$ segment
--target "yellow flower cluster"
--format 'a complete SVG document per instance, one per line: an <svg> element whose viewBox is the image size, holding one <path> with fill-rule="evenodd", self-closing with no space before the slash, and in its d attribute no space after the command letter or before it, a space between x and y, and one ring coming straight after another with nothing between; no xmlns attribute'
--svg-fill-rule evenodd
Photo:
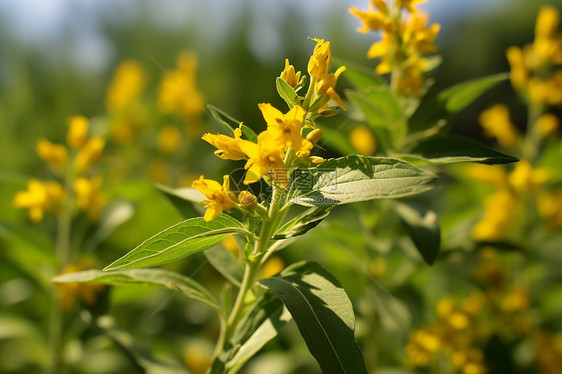
<svg viewBox="0 0 562 374"><path fill-rule="evenodd" d="M176 114L185 119L191 121L198 120L204 111L205 101L204 97L197 87L197 82L196 75L198 64L196 56L187 50L179 54L177 58L177 68L172 70L161 79L158 91L158 107L161 112L165 114Z"/></svg>
<svg viewBox="0 0 562 374"><path fill-rule="evenodd" d="M362 27L358 28L358 32L365 33L372 31L381 32L381 40L373 44L367 52L369 58L380 57L380 62L376 69L376 73L381 74L393 73L395 89L400 94L417 96L421 95L424 81L423 74L429 66L427 58L422 56L438 50L434 42L441 26L436 23L427 26L429 17L414 6L422 0L394 0L394 6L390 6L383 0L371 0L368 10L360 10L354 7L350 8L350 13L360 19L363 23Z"/></svg>
<svg viewBox="0 0 562 374"><path fill-rule="evenodd" d="M63 201L76 200L77 207L85 211L91 219L96 219L104 200L100 193L101 177L96 177L90 180L81 175L100 158L106 141L100 137L88 137L89 123L84 116L75 116L69 119L69 128L67 134L67 143L69 147L52 143L46 139L41 139L37 142L36 149L37 154L50 166L56 175L62 179L72 178L74 196L65 196L71 191L66 191L60 183L52 181L44 182L33 180L29 181L27 190L18 192L13 198L13 206L20 208L28 208L31 221L40 222L46 211L58 212Z"/></svg>
<svg viewBox="0 0 562 374"><path fill-rule="evenodd" d="M481 311L484 304L484 296L478 292L474 292L459 303L450 298L443 298L437 305L438 322L427 327L413 332L405 348L407 359L406 365L411 368L427 367L437 354L442 354L450 359L454 366L464 374L478 374L486 372L481 351L473 347L474 339L469 330L470 326Z"/></svg>
<svg viewBox="0 0 562 374"><path fill-rule="evenodd" d="M550 176L549 170L545 168L534 168L528 160L522 160L516 163L512 171L508 173L502 166L470 165L464 168L465 174L474 179L494 187L496 191L485 200L485 212L483 218L475 224L472 230L472 238L479 241L497 241L503 239L516 218L521 215L523 207L519 202L528 197L536 197L539 205L543 198L545 202L554 195L542 190L541 186L547 182ZM555 207L551 209L544 209L544 216L555 220L561 209Z"/></svg>
<svg viewBox="0 0 562 374"><path fill-rule="evenodd" d="M329 102L333 101L339 106L345 109L345 105L334 89L338 78L346 67L341 67L334 73L328 72L331 55L329 42L315 38L317 43L308 64L310 79L309 89L301 106L290 102L291 109L285 114L267 102L258 105L268 128L257 136L257 142L242 139L242 123L234 132L234 137L218 134L205 134L201 138L217 148L215 155L226 160L247 160L245 166L246 172L244 184L254 183L265 177L267 181L287 190L291 171L298 166L310 166L323 162L323 158L311 156L311 151L322 136L321 130L315 128L312 119L316 116L335 109L329 108ZM229 191L226 175L222 188L218 182L202 179L193 183L193 187L199 189L209 200L205 220L213 219L224 210L228 210L236 205L236 201ZM301 89L303 82L300 72L296 73L294 67L286 60L284 70L279 77L295 90ZM248 196L244 190L238 197L238 203L244 205L248 197L254 206L257 202L254 195ZM305 123L308 131L305 136Z"/></svg>
<svg viewBox="0 0 562 374"><path fill-rule="evenodd" d="M502 146L507 148L515 146L520 138L520 135L516 127L512 122L510 118L509 109L504 104L496 104L479 114L479 122L486 136L497 139L498 143Z"/></svg>
<svg viewBox="0 0 562 374"><path fill-rule="evenodd" d="M540 11L537 20L535 31L535 38L533 43L521 48L514 46L507 49L507 58L511 68L511 80L513 87L531 102L541 105L562 105L562 69L558 66L562 64L562 36L558 31L560 19L558 10L551 6L543 6Z"/></svg>
<svg viewBox="0 0 562 374"><path fill-rule="evenodd" d="M111 117L111 134L114 140L118 142L123 142L132 138L138 126L144 122L145 113L142 106L139 102L140 96L147 84L147 75L145 69L137 62L133 60L125 60L119 64L115 70L113 77L108 87L106 98L106 106Z"/></svg>

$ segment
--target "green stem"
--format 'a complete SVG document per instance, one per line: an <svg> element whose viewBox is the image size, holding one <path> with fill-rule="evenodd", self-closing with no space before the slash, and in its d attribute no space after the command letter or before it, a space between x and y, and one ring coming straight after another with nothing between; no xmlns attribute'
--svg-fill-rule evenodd
<svg viewBox="0 0 562 374"><path fill-rule="evenodd" d="M311 77L311 78L304 102L302 107L308 112L315 91L315 87L317 80L315 77Z"/></svg>

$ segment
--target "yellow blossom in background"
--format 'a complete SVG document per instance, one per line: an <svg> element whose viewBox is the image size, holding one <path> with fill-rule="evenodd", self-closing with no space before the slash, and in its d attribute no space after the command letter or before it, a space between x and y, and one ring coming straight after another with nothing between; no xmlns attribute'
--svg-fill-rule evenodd
<svg viewBox="0 0 562 374"><path fill-rule="evenodd" d="M200 342L189 343L185 350L183 354L183 359L185 364L188 368L190 373L197 374L205 374L211 365L213 361L213 354L212 349L205 344L201 344Z"/></svg>
<svg viewBox="0 0 562 374"><path fill-rule="evenodd" d="M192 120L201 116L204 111L205 104L205 100L202 94L197 87L196 73L198 66L198 62L196 57L192 52L184 51L179 54L176 62L177 68L172 70L162 78L158 90L158 107L161 112L165 114L177 114L187 120Z"/></svg>
<svg viewBox="0 0 562 374"><path fill-rule="evenodd" d="M521 160L516 163L513 171L509 175L508 180L510 185L516 190L524 192L533 192L541 184L545 182L549 179L550 174L546 168L533 168L529 161L525 160Z"/></svg>
<svg viewBox="0 0 562 374"><path fill-rule="evenodd" d="M501 239L511 223L516 207L517 202L515 197L511 191L505 188L499 190L485 200L485 212L484 217L472 228L472 239L479 241L493 241Z"/></svg>
<svg viewBox="0 0 562 374"><path fill-rule="evenodd" d="M209 201L206 206L207 209L204 216L204 221L209 221L215 218L224 210L229 210L236 205L236 196L230 190L230 180L228 175L223 176L223 182L222 186L217 182L213 180L204 179L204 176L200 176L200 178L193 182L192 186L200 191Z"/></svg>
<svg viewBox="0 0 562 374"><path fill-rule="evenodd" d="M367 53L368 58L381 58L375 70L377 74L387 74L392 73L392 86L398 94L417 96L421 94L424 87L423 74L429 66L425 54L437 51L435 40L441 26L435 23L428 26L428 15L418 10L414 5L424 1L416 0L397 0L394 5L399 10L392 12L382 0L370 2L368 11L362 11L353 7L348 11L363 22L363 27L359 28L359 32L375 31L381 33L381 40L372 44ZM401 9L406 9L406 14L402 15Z"/></svg>
<svg viewBox="0 0 562 374"><path fill-rule="evenodd" d="M94 306L98 300L99 296L107 287L106 285L93 283L55 283L59 292L59 300L61 305L64 310L70 310L76 301L79 300L87 306L90 307ZM73 273L94 268L94 264L87 261L82 263L68 265L59 275Z"/></svg>
<svg viewBox="0 0 562 374"><path fill-rule="evenodd" d="M69 119L68 124L69 128L67 134L67 144L76 150L82 148L86 142L88 138L89 122L87 118L83 116L74 116Z"/></svg>
<svg viewBox="0 0 562 374"><path fill-rule="evenodd" d="M283 71L280 76L287 84L293 88L296 88L300 81L301 76L301 72L300 71L296 73L295 74L295 69L293 65L290 64L288 59L286 59L285 62L285 67Z"/></svg>
<svg viewBox="0 0 562 374"><path fill-rule="evenodd" d="M267 278L279 273L280 272L285 268L285 262L279 257L272 257L265 263L261 270L260 278Z"/></svg>
<svg viewBox="0 0 562 374"><path fill-rule="evenodd" d="M352 131L349 138L352 146L356 149L359 154L367 156L372 156L376 151L377 145L376 140L369 128L363 125L359 125Z"/></svg>
<svg viewBox="0 0 562 374"><path fill-rule="evenodd" d="M479 114L479 122L483 129L486 136L497 139L499 144L504 147L511 147L515 146L520 136L515 126L511 121L509 111L506 105L500 104L496 104Z"/></svg>
<svg viewBox="0 0 562 374"><path fill-rule="evenodd" d="M157 137L157 147L160 152L168 154L175 152L179 147L181 143L182 139L182 134L178 128L172 125L164 125L159 131Z"/></svg>
<svg viewBox="0 0 562 374"><path fill-rule="evenodd" d="M551 113L547 113L540 116L537 120L534 126L541 138L545 138L553 134L558 129L559 125L559 121L557 117Z"/></svg>
<svg viewBox="0 0 562 374"><path fill-rule="evenodd" d="M44 182L33 179L27 183L27 190L16 193L13 200L13 205L18 208L29 208L29 216L32 221L37 222L41 221L44 215L45 211L56 211L63 197L63 188L58 182Z"/></svg>
<svg viewBox="0 0 562 374"><path fill-rule="evenodd" d="M422 330L413 331L410 336L409 341L405 348L407 356L406 366L409 368L423 367L429 365L432 355L441 348L441 341L438 335L430 331Z"/></svg>
<svg viewBox="0 0 562 374"><path fill-rule="evenodd" d="M320 79L328 73L328 69L330 60L331 59L330 42L323 39L314 38L313 40L317 42L313 54L309 60L308 67L308 71L311 77L316 79Z"/></svg>
<svg viewBox="0 0 562 374"><path fill-rule="evenodd" d="M562 229L562 191L548 192L545 191L538 194L537 199L537 207L540 215L545 218L548 222L549 227L552 229Z"/></svg>
<svg viewBox="0 0 562 374"><path fill-rule="evenodd" d="M387 268L387 264L383 257L378 257L373 259L372 259L370 263L369 264L369 272L375 277L379 277L383 275L386 272Z"/></svg>
<svg viewBox="0 0 562 374"><path fill-rule="evenodd" d="M52 143L46 139L40 139L37 143L36 147L36 151L39 157L51 166L58 167L62 167L66 163L68 155L67 149L62 145Z"/></svg>
<svg viewBox="0 0 562 374"><path fill-rule="evenodd" d="M527 292L523 289L519 287L514 287L508 291L506 295L501 300L500 306L504 311L509 312L515 312L525 310L529 307L530 301Z"/></svg>
<svg viewBox="0 0 562 374"><path fill-rule="evenodd" d="M169 168L169 164L166 162L156 159L158 160L152 160L149 164L147 169L147 173L150 180L164 185L171 185L172 182L170 177Z"/></svg>
<svg viewBox="0 0 562 374"><path fill-rule="evenodd" d="M236 255L238 255L240 248L233 236L230 236L228 237L222 241L223 246L232 253Z"/></svg>
<svg viewBox="0 0 562 374"><path fill-rule="evenodd" d="M78 170L82 170L95 163L100 157L104 148L105 144L105 140L100 137L94 137L90 138L78 152L75 159L75 165Z"/></svg>
<svg viewBox="0 0 562 374"><path fill-rule="evenodd" d="M507 49L506 56L511 68L510 73L510 79L512 84L515 89L521 90L525 88L528 82L529 78L529 73L525 65L525 60L522 49L518 47L512 46Z"/></svg>
<svg viewBox="0 0 562 374"><path fill-rule="evenodd" d="M501 187L505 186L507 182L508 176L506 169L501 165L490 165L473 163L471 164L462 165L462 169L465 175L472 179L479 181L494 187Z"/></svg>
<svg viewBox="0 0 562 374"><path fill-rule="evenodd" d="M75 180L73 186L76 196L76 204L81 210L85 211L91 220L98 220L101 207L105 204L105 200L100 192L102 181L101 177L98 176L91 179L80 177Z"/></svg>
<svg viewBox="0 0 562 374"><path fill-rule="evenodd" d="M451 357L453 365L458 368L461 369L463 374L484 374L487 372L486 368L484 364L484 357L483 353L479 350L475 349L465 349L455 352Z"/></svg>
<svg viewBox="0 0 562 374"><path fill-rule="evenodd" d="M119 64L115 70L112 80L109 85L106 100L106 106L110 112L119 113L126 111L134 100L136 100L147 84L147 75L144 68L137 62L133 60L125 60Z"/></svg>

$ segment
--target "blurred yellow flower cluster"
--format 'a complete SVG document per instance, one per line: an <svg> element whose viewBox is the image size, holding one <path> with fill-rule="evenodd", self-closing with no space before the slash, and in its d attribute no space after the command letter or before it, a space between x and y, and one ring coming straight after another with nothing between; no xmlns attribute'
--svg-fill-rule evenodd
<svg viewBox="0 0 562 374"><path fill-rule="evenodd" d="M558 31L560 19L558 10L551 6L543 6L539 13L535 29L535 38L533 43L521 48L514 46L507 49L507 58L511 67L511 80L513 87L517 90L529 101L541 105L562 105L562 70L560 66L562 62L562 36Z"/></svg>
<svg viewBox="0 0 562 374"><path fill-rule="evenodd" d="M405 348L407 356L407 366L411 368L428 367L437 355L441 354L450 359L454 366L464 374L476 374L485 373L486 369L484 365L482 352L474 347L475 341L474 330L471 326L484 306L484 297L480 292L475 292L459 302L447 297L439 301L437 308L438 321L430 326L414 331L411 335L408 343Z"/></svg>
<svg viewBox="0 0 562 374"><path fill-rule="evenodd" d="M434 42L441 26L436 23L427 26L429 18L427 14L420 11L415 5L425 1L415 0L395 0L393 6L382 0L371 0L368 10L360 10L354 7L350 8L351 13L363 22L363 26L357 29L362 33L370 31L381 32L381 40L373 44L367 52L369 58L381 58L375 73L382 74L393 73L393 85L397 93L415 96L420 96L424 87L423 73L430 67L427 58L422 56L438 50Z"/></svg>
<svg viewBox="0 0 562 374"><path fill-rule="evenodd" d="M75 207L86 212L91 219L96 220L100 210L105 200L100 193L101 177L97 176L91 179L86 176L89 168L97 162L101 155L105 145L105 140L100 136L88 137L89 121L83 116L70 117L67 138L68 147L59 144L55 144L46 139L40 139L37 143L36 152L51 168L55 175L60 181L41 182L33 179L29 181L27 190L18 192L14 197L13 201L14 207L28 208L31 221L41 222L45 211L52 211L58 213L64 204L73 211Z"/></svg>
<svg viewBox="0 0 562 374"><path fill-rule="evenodd" d="M106 106L111 118L111 134L113 139L117 142L122 142L127 141L133 138L139 127L145 120L145 110L143 106L140 102L140 96L147 84L147 74L144 68L137 61L131 60L125 60L118 65L114 72L113 78L108 87L106 97Z"/></svg>
<svg viewBox="0 0 562 374"><path fill-rule="evenodd" d="M59 292L59 301L63 310L70 310L77 300L89 307L94 306L98 300L99 296L107 287L106 285L93 283L55 283ZM90 261L85 261L75 264L67 265L60 274L69 274L90 269L95 268L95 264Z"/></svg>

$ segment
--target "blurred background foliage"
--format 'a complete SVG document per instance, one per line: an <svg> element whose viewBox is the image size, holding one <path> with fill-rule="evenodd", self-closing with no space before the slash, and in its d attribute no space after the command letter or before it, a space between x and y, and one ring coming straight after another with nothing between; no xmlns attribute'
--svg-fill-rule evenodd
<svg viewBox="0 0 562 374"><path fill-rule="evenodd" d="M126 60L136 60L146 72L147 82L141 104L154 108L157 104L157 91L162 77L175 68L178 54L188 49L197 57L197 87L207 104L214 105L259 131L266 127L256 104L265 101L282 107L273 85L287 58L303 71L314 44L307 37L330 39L334 57L373 68L374 64L364 56L375 37L356 33L357 21L346 11L352 4L364 9L366 1L262 1L252 0L206 1L119 1L107 2L58 0L42 2L4 1L0 6L0 219L7 226L26 222L26 212L12 207L12 198L32 178L45 178L48 174L34 150L36 141L43 137L58 143L64 142L67 118L79 114L103 124L107 120L106 93L117 65ZM367 317L374 306L386 305L377 317L383 329L371 332L368 321L359 320L359 337L376 336L378 349L365 348L366 352L377 352L377 356L366 356L367 362L392 365L403 359L403 348L409 329L423 324L412 316L435 315L435 304L448 290L467 295L470 289L464 281L477 263L463 269L449 266L454 259L428 267L397 253L388 253L393 246L392 219L375 233L367 229L385 218L383 203L378 213L372 213L372 206L364 206L362 218L363 235L348 236L360 226L355 209L340 209L324 231L309 235L283 253L286 264L306 258L323 262L341 281L354 300L362 299L355 308ZM433 0L421 7L431 12L431 21L443 24L437 42L443 62L434 72L434 93L461 81L510 70L504 54L508 46L528 44L533 37L535 19L540 6L547 3L561 9L562 1L501 0L483 1ZM187 304L168 291L127 288L112 289L111 312L120 328L129 331L144 344L165 356L207 356L216 331L205 329L211 316L202 306ZM119 178L121 164L134 152L137 165L159 157L152 130L143 136L146 148L133 150L117 143L110 145L102 173L110 176L105 189L111 198L133 202L134 216L95 249L99 268L107 264L153 234L182 218L154 187L145 167L130 168ZM43 285L29 277L29 271L17 259L33 247L0 236L0 318L7 320L1 326L17 326L25 320L34 322L42 330L47 330L48 299L39 291ZM454 119L451 131L487 142L477 125L478 114L492 103L503 102L510 106L514 123L522 128L526 120L525 110L507 82L492 89ZM291 325L279 339L265 346L271 350L281 349L291 354L292 363L274 355L259 357L250 364L247 373L261 373L262 360L276 364L280 373L315 373L318 369L303 352L303 344L294 337ZM227 168L210 154L212 149L194 136L172 160L179 176L206 174L215 177ZM79 362L84 372L103 372L102 363L126 372L131 365L110 350L107 342L93 338L84 349L91 349L93 355ZM34 364L25 364L20 349L32 349L43 338L37 333L37 340L29 339L15 344L0 340L0 361L10 358L0 367L0 371L18 367L18 372L33 372ZM204 256L194 257L189 263L183 262L174 269L201 279L207 285L221 286L220 276L204 263ZM201 118L203 131L220 131L206 112ZM380 253L388 254L382 262L360 250L375 245ZM161 126L171 119L149 115L144 126ZM30 232L50 232L52 225L48 221L31 227ZM31 261L39 267L50 258L43 253L33 253ZM394 296L386 293L377 280L382 273L391 274L382 281ZM358 281L357 272L365 270L374 276ZM30 241L46 240L42 235L27 234ZM0 331L0 339L10 335L6 328ZM408 305L406 313L395 295ZM391 339L397 330L403 341ZM431 288L423 294L412 289ZM439 191L426 196L438 199ZM182 185L180 176L174 184ZM73 357L85 356L75 351ZM75 331L83 329L79 322ZM37 357L39 363L47 357Z"/></svg>

